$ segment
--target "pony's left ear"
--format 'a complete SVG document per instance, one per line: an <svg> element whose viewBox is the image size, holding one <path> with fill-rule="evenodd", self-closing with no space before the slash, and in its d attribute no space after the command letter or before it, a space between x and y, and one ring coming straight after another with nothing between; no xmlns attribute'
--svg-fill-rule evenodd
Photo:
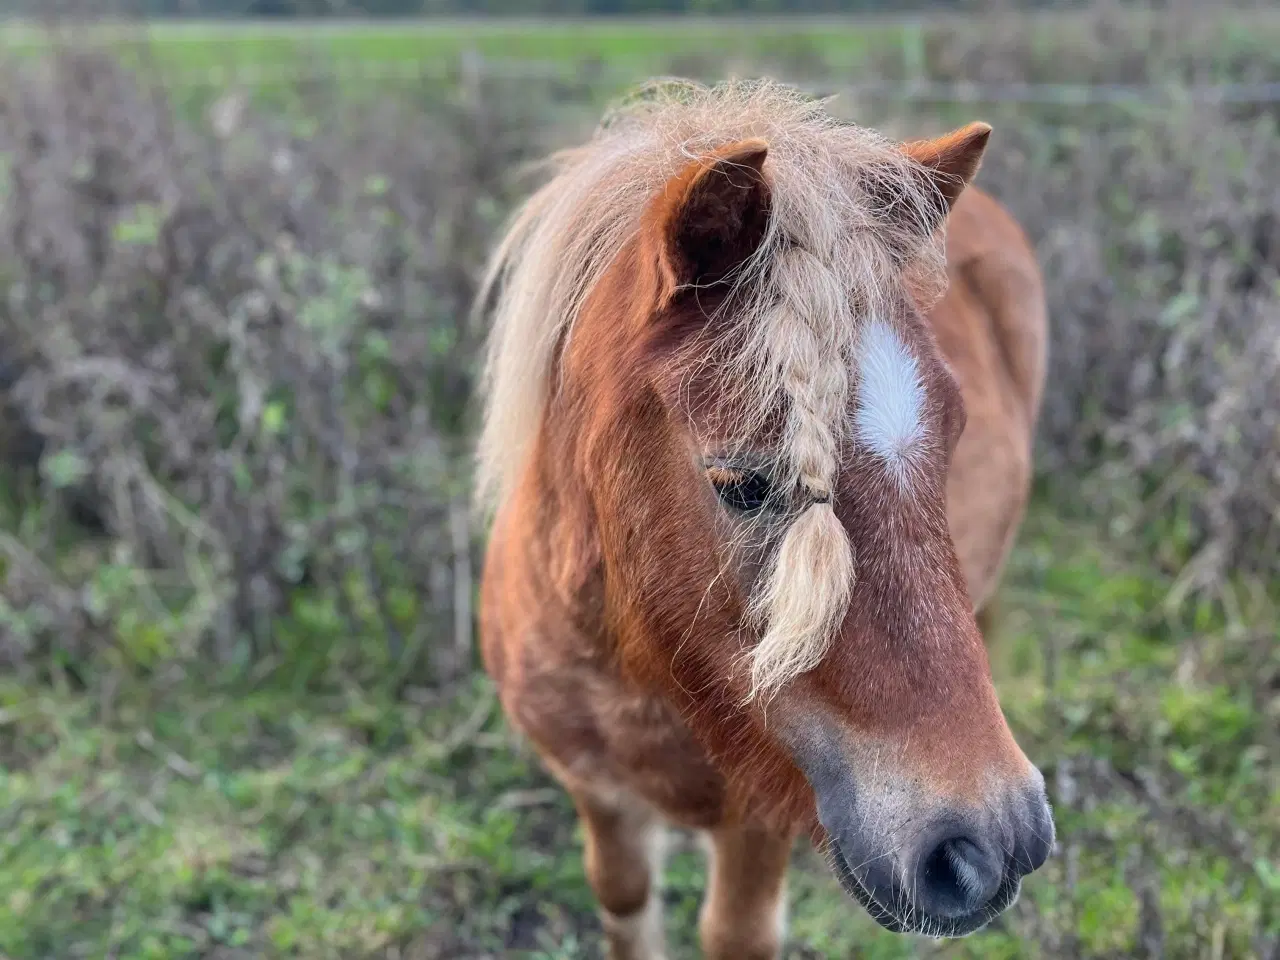
<svg viewBox="0 0 1280 960"><path fill-rule="evenodd" d="M705 286L725 279L757 251L767 231L770 209L770 189L762 168L768 153L768 144L762 139L749 139L726 146L695 160L667 182L652 211L661 271L669 293L687 286Z"/></svg>
<svg viewBox="0 0 1280 960"><path fill-rule="evenodd" d="M907 155L921 165L925 173L932 181L945 208L941 213L944 219L963 191L974 179L979 169L993 127L983 122L973 122L937 139L920 141L904 144L902 148Z"/></svg>
<svg viewBox="0 0 1280 960"><path fill-rule="evenodd" d="M974 122L936 139L904 143L900 149L915 163L917 171L924 180L923 205L919 199L904 206L901 181L886 183L882 181L873 182L871 190L883 205L887 216L897 219L898 225L921 241L930 236L943 224L957 200L977 174L992 130L990 124ZM897 217L898 212L911 212L910 218Z"/></svg>

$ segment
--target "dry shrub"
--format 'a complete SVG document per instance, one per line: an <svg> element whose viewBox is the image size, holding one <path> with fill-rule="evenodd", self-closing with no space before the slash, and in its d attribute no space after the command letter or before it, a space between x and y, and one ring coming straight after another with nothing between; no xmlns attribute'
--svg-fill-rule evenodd
<svg viewBox="0 0 1280 960"><path fill-rule="evenodd" d="M0 307L14 437L5 450L11 467L36 466L46 510L29 498L15 505L2 540L8 570L0 616L0 653L11 662L54 650L74 658L105 650L143 667L212 656L219 662L290 662L294 670L399 677L431 664L426 637L458 635L434 654L436 669L457 670L468 655L470 535L465 525L468 402L478 335L465 322L475 274L492 226L508 205L503 193L511 166L540 145L528 129L540 116L524 86L497 87L479 78L354 102L324 85L300 91L311 105L300 117L258 112L245 97L230 94L214 105L207 125L183 124L163 94L104 54L67 49L37 64L6 63L0 96L0 150L8 158L0 239L6 294Z"/></svg>
<svg viewBox="0 0 1280 960"><path fill-rule="evenodd" d="M981 84L1216 84L1225 82L1259 84L1280 80L1280 63L1272 54L1280 32L1280 17L1261 4L1206 4L1197 0L1170 0L1164 3L1135 3L1128 0L1095 0L1063 10L1048 9L1029 14L1021 0L989 0L970 12L922 21L911 40L919 45L919 55L909 62L893 45L875 52L860 71L882 80L901 82L922 77L905 75L908 62L929 80Z"/></svg>
<svg viewBox="0 0 1280 960"><path fill-rule="evenodd" d="M1273 173L1280 160L1280 136L1271 117L1231 121L1218 109L1186 107L1116 115L1102 122L1052 130L1006 121L983 177L1012 208L1036 239L1047 281L1054 334L1043 431L1045 471L1079 477L1097 468L1095 503L1107 514L1127 517L1129 526L1175 515L1184 523L1182 541L1162 560L1189 565L1197 587L1217 587L1231 571L1280 574L1280 210L1280 191ZM1156 523L1162 536L1178 533L1167 523Z"/></svg>

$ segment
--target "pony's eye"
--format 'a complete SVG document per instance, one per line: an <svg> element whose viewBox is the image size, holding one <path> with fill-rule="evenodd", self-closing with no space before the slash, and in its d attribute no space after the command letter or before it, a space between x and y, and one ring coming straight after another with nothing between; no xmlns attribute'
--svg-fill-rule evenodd
<svg viewBox="0 0 1280 960"><path fill-rule="evenodd" d="M767 477L757 472L734 468L712 467L707 470L708 477L721 500L727 506L740 512L752 512L760 509L768 503L771 497L771 484Z"/></svg>

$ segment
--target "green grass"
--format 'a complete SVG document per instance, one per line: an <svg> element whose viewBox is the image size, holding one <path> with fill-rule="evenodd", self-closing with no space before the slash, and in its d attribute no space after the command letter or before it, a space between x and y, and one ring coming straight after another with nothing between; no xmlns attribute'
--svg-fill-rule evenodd
<svg viewBox="0 0 1280 960"><path fill-rule="evenodd" d="M384 64L400 62L429 64L451 62L467 50L494 59L570 64L599 58L618 72L658 70L675 57L705 53L756 60L792 51L815 53L834 66L848 66L869 50L889 45L901 47L912 28L894 21L816 21L800 18L782 22L657 20L637 22L600 21L470 21L315 24L281 26L240 22L153 24L145 31L161 64L192 71L300 63L314 56L326 63ZM46 41L40 31L11 26L0 37L12 49L39 49Z"/></svg>
<svg viewBox="0 0 1280 960"><path fill-rule="evenodd" d="M478 675L445 697L422 692L392 703L358 691L305 698L266 688L236 693L191 683L151 688L132 682L80 692L59 685L0 688L0 957L220 957L572 958L598 956L598 933L571 806L504 726L487 681ZM1260 746L1264 716L1243 698L1228 661L1185 667L1189 648L1209 653L1229 648L1231 626L1209 613L1188 621L1159 614L1170 583L1111 554L1090 532L1039 509L1032 515L1009 571L1006 626L993 645L993 664L1003 702L1023 746L1049 777L1063 848L1026 886L1022 901L996 928L959 943L941 944L883 933L843 896L811 851L798 847L792 883L792 957L955 957L1132 956L1156 917L1169 957L1252 957L1261 932L1277 933L1280 785ZM672 858L665 885L674 957L693 957L694 919L702 885L701 858L684 842Z"/></svg>
<svg viewBox="0 0 1280 960"><path fill-rule="evenodd" d="M256 70L302 68L314 61L325 69L345 67L353 75L403 66L429 70L452 66L463 52L475 52L491 60L571 68L590 60L602 65L611 81L621 85L708 56L720 64L788 64L830 76L849 76L873 52L902 64L908 77L925 68L925 32L985 30L984 22L973 15L934 15L924 20L912 17L673 18L621 19L437 19L410 21L182 21L150 23L142 30L91 27L78 33L123 45L146 37L155 63L191 78L224 76ZM1272 48L1280 22L1274 11L1235 12L1193 25L1226 60L1234 48L1265 52ZM1034 16L1037 41L1050 50L1090 44L1092 26L1075 11L1057 11ZM37 26L11 24L0 28L0 44L11 50L40 51L49 40ZM1129 13L1135 23L1142 23L1141 12Z"/></svg>

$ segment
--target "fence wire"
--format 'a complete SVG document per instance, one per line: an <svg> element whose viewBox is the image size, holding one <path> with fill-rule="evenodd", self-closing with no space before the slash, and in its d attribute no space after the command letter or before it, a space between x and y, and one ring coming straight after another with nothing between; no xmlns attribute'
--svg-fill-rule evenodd
<svg viewBox="0 0 1280 960"><path fill-rule="evenodd" d="M330 60L326 62L216 65L194 68L158 67L158 77L168 86L186 88L259 87L291 83L336 81L357 82L446 80L463 75L495 77L501 79L575 82L622 87L645 78L641 74L600 65L561 64L463 55L459 58L372 60ZM1210 84L1036 83L997 83L912 81L892 83L856 82L834 84L821 82L815 92L867 99L946 103L992 103L1075 106L1126 105L1153 106L1251 104L1280 103L1280 82Z"/></svg>

